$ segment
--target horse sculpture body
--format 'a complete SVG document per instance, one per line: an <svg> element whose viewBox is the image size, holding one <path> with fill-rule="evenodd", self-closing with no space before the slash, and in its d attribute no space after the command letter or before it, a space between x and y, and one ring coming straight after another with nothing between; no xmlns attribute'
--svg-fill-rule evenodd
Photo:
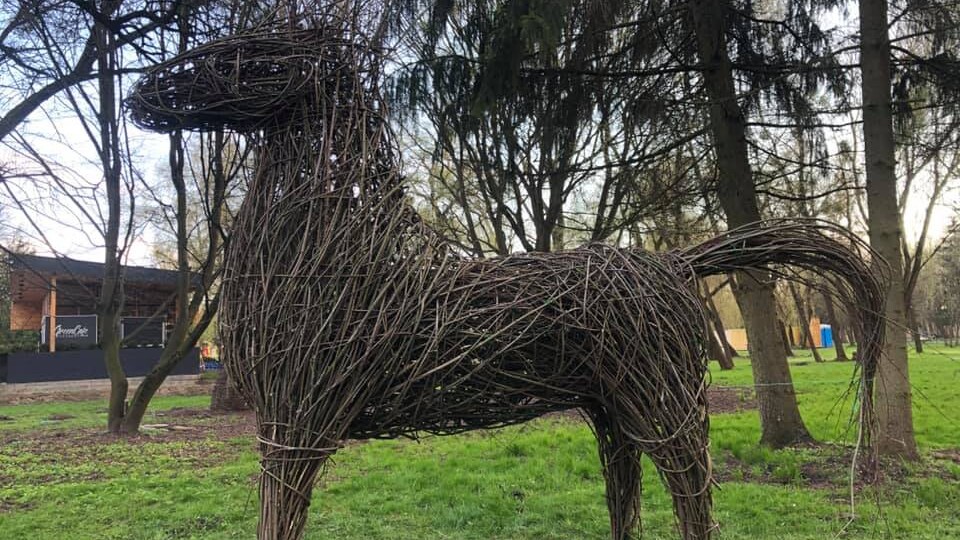
<svg viewBox="0 0 960 540"><path fill-rule="evenodd" d="M689 540L710 538L712 528L706 399L703 307L692 286L697 276L785 262L834 270L865 279L847 290L876 309L877 285L861 262L811 223L798 222L738 231L690 250L663 254L595 245L560 253L519 255L484 261L465 260L453 253L405 203L402 182L376 88L377 55L337 28L241 35L209 44L152 70L137 86L130 102L137 123L157 130L229 128L245 132L256 149L256 172L235 224L226 256L221 321L225 366L257 413L262 464L259 539L301 539L315 476L345 439L414 436L420 432L447 434L519 423L556 410L581 409L598 435L613 540L626 540L637 523L641 452L651 456L672 496L680 535ZM875 358L867 345L861 358Z"/></svg>

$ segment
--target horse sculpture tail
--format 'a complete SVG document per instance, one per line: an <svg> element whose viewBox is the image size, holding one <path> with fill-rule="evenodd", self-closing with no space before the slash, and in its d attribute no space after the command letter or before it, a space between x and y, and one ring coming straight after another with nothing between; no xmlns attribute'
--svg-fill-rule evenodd
<svg viewBox="0 0 960 540"><path fill-rule="evenodd" d="M678 256L691 266L695 275L702 277L741 271L768 272L770 276L811 281L798 275L797 270L807 271L823 279L816 286L840 297L850 314L857 337L859 370L859 405L860 435L858 443L866 447L870 444L874 423L873 386L882 352L885 327L884 311L887 267L883 259L849 231L829 222L811 219L780 219L758 222L735 229L696 246L678 251ZM871 262L865 260L864 255L868 255Z"/></svg>

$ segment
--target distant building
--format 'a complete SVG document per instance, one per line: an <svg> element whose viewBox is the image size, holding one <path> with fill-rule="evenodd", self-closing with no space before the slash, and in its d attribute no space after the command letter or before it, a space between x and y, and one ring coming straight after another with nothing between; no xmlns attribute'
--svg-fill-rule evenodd
<svg viewBox="0 0 960 540"><path fill-rule="evenodd" d="M34 255L15 255L10 260L10 330L33 330L41 332L42 343L57 346L57 337L61 338L60 346L69 347L75 344L86 346L99 344L99 327L96 320L96 304L99 297L104 265L100 263ZM164 323L172 321L176 315L176 293L178 272L145 267L125 266L122 272L124 283L124 297L122 329L128 335L139 329L139 336L133 334L130 345L162 345L164 341ZM59 331L52 340L48 336L50 320Z"/></svg>
<svg viewBox="0 0 960 540"><path fill-rule="evenodd" d="M99 347L103 330L96 314L104 268L104 264L59 257L48 257L32 255L9 255L7 259L8 265L11 331L33 331L39 334L34 350L8 354L0 358L0 382L22 382L98 378L106 376ZM124 286L124 301L121 313L120 329L122 342L121 358L130 376L142 375L156 362L167 337L167 328L176 318L178 271L124 265L121 272ZM190 355L197 358L192 361L199 365L198 355Z"/></svg>

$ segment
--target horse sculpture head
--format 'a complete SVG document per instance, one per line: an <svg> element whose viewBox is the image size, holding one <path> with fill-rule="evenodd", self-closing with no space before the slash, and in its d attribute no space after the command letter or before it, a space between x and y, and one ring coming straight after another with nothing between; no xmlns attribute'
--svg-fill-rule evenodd
<svg viewBox="0 0 960 540"><path fill-rule="evenodd" d="M229 130L244 135L253 146L256 168L248 193L272 197L281 193L293 195L308 203L304 190L328 195L326 215L343 202L355 205L362 200L384 200L386 192L393 212L402 199L402 178L398 171L395 148L376 86L382 56L355 33L332 24L315 28L297 29L276 26L211 41L149 69L133 88L126 102L133 122L143 129L160 132Z"/></svg>
<svg viewBox="0 0 960 540"><path fill-rule="evenodd" d="M299 30L263 31L232 36L207 43L151 68L134 86L127 102L133 122L146 130L165 132L177 130L206 131L225 129L242 133L250 133L303 121L295 116L305 114L303 103L318 108L335 101L324 97L352 89L357 82L357 74L369 61L362 48L351 41L333 38L321 29Z"/></svg>

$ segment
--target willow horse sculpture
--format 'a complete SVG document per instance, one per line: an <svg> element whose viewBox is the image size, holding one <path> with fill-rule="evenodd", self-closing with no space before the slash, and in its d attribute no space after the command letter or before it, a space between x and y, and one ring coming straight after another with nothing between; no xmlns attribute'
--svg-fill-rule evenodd
<svg viewBox="0 0 960 540"><path fill-rule="evenodd" d="M673 497L679 535L688 540L709 538L712 531L703 307L693 287L697 277L787 263L835 277L836 287L859 312L864 380L868 385L876 362L882 292L858 254L834 238L841 230L818 222L782 221L736 230L691 249L659 254L595 244L565 252L518 255L488 260L467 260L455 254L406 204L393 144L376 87L380 57L357 36L334 24L323 29L267 31L212 42L151 70L136 86L129 102L136 123L159 131L230 129L245 133L256 150L256 172L235 222L226 255L220 324L226 369L257 412L261 455L259 539L301 539L315 477L345 440L455 433L515 424L555 411L582 409L596 433L606 484L612 539L627 540L637 527L642 452L651 457Z"/></svg>

